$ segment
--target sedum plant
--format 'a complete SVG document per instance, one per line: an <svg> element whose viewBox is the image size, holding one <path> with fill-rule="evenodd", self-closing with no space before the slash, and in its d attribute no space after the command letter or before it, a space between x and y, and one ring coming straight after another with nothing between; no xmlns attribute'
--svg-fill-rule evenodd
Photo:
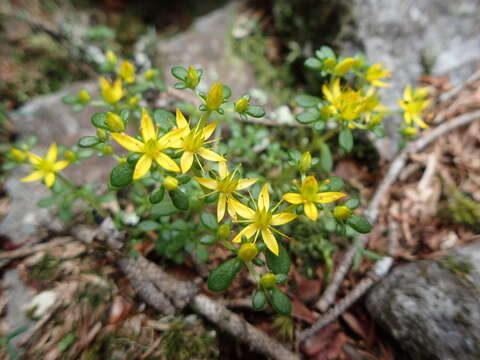
<svg viewBox="0 0 480 360"><path fill-rule="evenodd" d="M360 204L357 198L347 196L342 179L334 176L317 178L312 166L318 161L309 152L289 149L288 153L291 178L282 177L282 183L273 187L261 177L246 176L245 168L236 162L237 155L232 147L221 145L221 130L232 113L243 120L249 117L261 118L266 114L263 108L254 104L248 94L231 101L231 88L218 82L211 85L206 94L198 89L204 71L193 67L173 67L170 73L178 80L174 87L179 90L191 91L202 101L200 106L187 112L177 108L174 113L151 105L151 93L166 90L158 71L152 68L140 73L128 60L120 62L112 52L107 52L99 80L100 98L96 99L85 90L64 98L77 112L87 105L103 106L104 111L95 113L91 118L92 135L82 137L73 148L52 144L44 157L33 153L34 142L16 144L8 155L8 164L24 164L34 170L21 181L41 181L51 189L52 195L40 201L39 206L58 205L60 217L68 221L72 216L74 207L82 207L94 221L111 215L117 227L129 233L131 254L139 250L146 233L153 239L155 250L166 259L180 263L187 252L204 262L209 262L209 247L221 243L232 256L211 272L207 284L211 291L226 291L244 267L258 285L252 297L252 309L262 311L269 303L279 314L288 315L291 311L290 299L281 288L287 281L291 265L288 242L302 242L293 231L295 223L315 229L320 228L323 235L353 236L371 231L371 226L365 218L355 213ZM320 153L320 163L324 174L332 170L331 152L327 141L337 134L339 144L345 151L352 151L354 144L352 132L360 130L382 135L382 118L388 111L381 103L376 89L387 85L383 80L390 75L379 63L369 67L362 58L337 58L329 48L324 47L305 64L328 78L321 98L302 94L295 100L305 110L296 117L299 122L314 127L313 144ZM106 181L108 191L99 195L97 186L90 184L79 186L65 175L64 170L77 165L91 156L110 157L117 161ZM426 127L420 116L427 104L425 91L408 88L400 104L405 114L404 134L412 137L415 126ZM102 204L116 197L134 206L133 211L127 206L112 215ZM332 268L331 254L333 247L321 244L323 256Z"/></svg>

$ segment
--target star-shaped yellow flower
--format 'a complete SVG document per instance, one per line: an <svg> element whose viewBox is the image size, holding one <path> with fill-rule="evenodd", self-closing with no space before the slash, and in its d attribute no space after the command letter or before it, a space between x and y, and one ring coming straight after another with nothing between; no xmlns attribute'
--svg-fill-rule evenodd
<svg viewBox="0 0 480 360"><path fill-rule="evenodd" d="M366 80L370 82L373 86L380 87L387 87L391 85L380 80L386 77L390 77L390 71L382 68L384 64L382 63L377 63L368 68L368 69L366 73Z"/></svg>
<svg viewBox="0 0 480 360"><path fill-rule="evenodd" d="M284 237L288 237L273 227L283 225L288 223L295 219L298 215L288 212L274 213L279 204L272 209L270 209L270 201L269 197L268 184L265 184L260 192L255 210L248 208L247 212L238 213L246 220L236 221L239 222L250 223L234 237L233 242L240 242L243 236L250 238L254 235L254 242L255 242L260 233L262 235L262 239L269 250L276 255L278 255L279 251L278 244L273 232L277 233Z"/></svg>
<svg viewBox="0 0 480 360"><path fill-rule="evenodd" d="M173 130L158 139L158 131L156 130L152 120L146 109L142 109L141 125L140 129L143 142L122 133L112 133L111 135L116 142L126 149L134 152L143 154L135 166L133 177L134 180L141 178L150 170L153 161L156 161L158 165L169 171L175 172L179 172L180 170L176 162L163 152L166 148L171 148L180 134L180 130Z"/></svg>
<svg viewBox="0 0 480 360"><path fill-rule="evenodd" d="M193 159L196 158L199 163L198 155L207 160L219 162L227 161L222 156L205 147L205 145L216 140L206 141L213 133L218 123L211 123L201 129L198 125L195 128L191 129L187 121L181 111L177 108L176 113L176 120L177 126L180 131L180 135L178 139L172 147L184 150L180 161L182 173L186 173L191 167L193 163Z"/></svg>
<svg viewBox="0 0 480 360"><path fill-rule="evenodd" d="M236 219L237 214L243 216L247 213L247 217L250 209L237 200L234 196L238 190L242 190L254 184L258 179L251 178L241 179L235 176L236 174L236 170L229 174L226 162L219 162L219 177L216 179L195 177L196 181L203 186L213 191L206 195L207 196L218 192L219 194L217 209L217 219L219 223L223 218L227 209L228 213L232 219Z"/></svg>
<svg viewBox="0 0 480 360"><path fill-rule="evenodd" d="M299 188L299 193L287 193L283 195L283 199L288 202L295 205L304 204L304 211L306 216L313 221L316 221L318 217L318 210L315 203L328 203L333 202L345 196L345 194L338 192L319 192L319 188L317 180L312 176L307 176L304 180Z"/></svg>
<svg viewBox="0 0 480 360"><path fill-rule="evenodd" d="M407 125L411 125L413 121L420 127L425 129L429 127L423 120L421 117L422 112L429 106L429 100L425 98L428 96L428 91L424 88L417 89L412 92L411 86L407 86L404 92L403 99L398 101L399 105L404 111L404 120Z"/></svg>
<svg viewBox="0 0 480 360"><path fill-rule="evenodd" d="M70 163L67 160L57 161L57 146L54 142L49 148L45 158L41 158L41 157L33 153L29 152L28 155L30 161L35 171L29 175L21 179L22 182L30 182L39 180L44 179L45 183L48 187L52 187L55 181L55 174L63 169Z"/></svg>
<svg viewBox="0 0 480 360"><path fill-rule="evenodd" d="M136 72L135 66L131 63L127 61L123 61L120 65L119 72L120 77L128 84L135 82L135 70Z"/></svg>
<svg viewBox="0 0 480 360"><path fill-rule="evenodd" d="M101 89L102 96L105 101L110 104L114 104L118 102L122 98L124 94L124 89L123 91L121 79L116 79L113 83L107 80L103 77L100 77L99 81Z"/></svg>

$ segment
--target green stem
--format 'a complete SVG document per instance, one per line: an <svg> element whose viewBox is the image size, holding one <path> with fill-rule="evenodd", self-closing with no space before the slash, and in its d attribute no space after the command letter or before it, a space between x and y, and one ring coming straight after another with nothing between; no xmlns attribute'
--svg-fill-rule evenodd
<svg viewBox="0 0 480 360"><path fill-rule="evenodd" d="M62 175L58 173L56 175L66 186L70 188L76 197L78 196L84 200L96 210L101 216L106 217L108 216L108 212L102 208L101 207L97 200L90 196L89 196L81 191L77 187L73 182L66 178Z"/></svg>
<svg viewBox="0 0 480 360"><path fill-rule="evenodd" d="M208 111L203 112L201 116L199 121L198 126L199 129L205 126L207 123L210 117L212 111L210 110L206 110Z"/></svg>
<svg viewBox="0 0 480 360"><path fill-rule="evenodd" d="M250 273L254 278L258 283L260 278L259 276L255 270L251 262L249 261L247 262L245 262L245 264L247 268Z"/></svg>

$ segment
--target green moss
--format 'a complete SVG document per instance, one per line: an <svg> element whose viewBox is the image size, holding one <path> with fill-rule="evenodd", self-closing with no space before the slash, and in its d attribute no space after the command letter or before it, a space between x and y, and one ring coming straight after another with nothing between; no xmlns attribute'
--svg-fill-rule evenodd
<svg viewBox="0 0 480 360"><path fill-rule="evenodd" d="M29 269L29 273L32 278L36 280L40 280L42 281L46 280L51 281L55 280L60 274L59 265L61 262L60 260L46 253L43 258L37 263L33 265Z"/></svg>
<svg viewBox="0 0 480 360"><path fill-rule="evenodd" d="M438 262L441 266L449 270L455 275L464 278L470 273L473 268L472 264L466 261L462 261L452 256L446 256L441 258Z"/></svg>
<svg viewBox="0 0 480 360"><path fill-rule="evenodd" d="M480 230L480 202L476 201L469 195L452 186L448 186L446 189L446 194L447 200L445 206L441 209L440 214L450 220L452 223L466 226L475 231Z"/></svg>

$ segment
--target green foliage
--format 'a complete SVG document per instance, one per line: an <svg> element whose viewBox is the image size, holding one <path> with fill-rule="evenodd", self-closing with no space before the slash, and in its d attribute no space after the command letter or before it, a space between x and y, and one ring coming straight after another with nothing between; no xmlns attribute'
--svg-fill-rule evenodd
<svg viewBox="0 0 480 360"><path fill-rule="evenodd" d="M231 284L236 276L243 266L243 262L238 258L234 258L227 261L212 271L208 278L208 288L212 291L218 292L225 291Z"/></svg>

